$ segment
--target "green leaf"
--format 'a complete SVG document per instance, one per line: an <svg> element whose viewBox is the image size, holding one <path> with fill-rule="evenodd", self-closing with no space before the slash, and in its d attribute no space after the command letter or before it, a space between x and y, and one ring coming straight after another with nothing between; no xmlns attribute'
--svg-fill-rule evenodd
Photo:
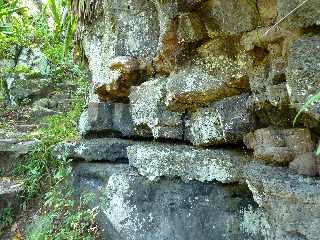
<svg viewBox="0 0 320 240"><path fill-rule="evenodd" d="M316 152L317 155L320 155L320 145L319 145Z"/></svg>
<svg viewBox="0 0 320 240"><path fill-rule="evenodd" d="M293 125L294 127L299 117L303 112L307 111L310 106L313 106L311 105L317 102L320 102L320 92L315 95L310 97L309 98L307 101L299 111L297 115L295 117L293 123Z"/></svg>

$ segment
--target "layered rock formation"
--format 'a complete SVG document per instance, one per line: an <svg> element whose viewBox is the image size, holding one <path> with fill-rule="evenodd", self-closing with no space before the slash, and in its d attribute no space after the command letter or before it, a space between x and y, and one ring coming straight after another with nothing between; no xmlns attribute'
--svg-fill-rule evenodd
<svg viewBox="0 0 320 240"><path fill-rule="evenodd" d="M299 119L296 128L292 125L294 117L307 99L319 92L320 1L309 1L283 21L277 30L267 31L275 23L297 6L302 1L277 0L237 1L207 0L157 0L115 1L103 1L95 8L96 18L82 21L82 41L92 74L92 93L89 99L88 108L81 117L80 128L83 137L78 143L63 143L56 148L56 156L76 159L74 172L75 186L81 196L93 192L95 197L91 204L100 208L98 220L106 240L121 240L237 239L295 239L314 240L319 239L317 228L320 224L319 171L319 159L314 153L319 134L319 104L313 104Z"/></svg>

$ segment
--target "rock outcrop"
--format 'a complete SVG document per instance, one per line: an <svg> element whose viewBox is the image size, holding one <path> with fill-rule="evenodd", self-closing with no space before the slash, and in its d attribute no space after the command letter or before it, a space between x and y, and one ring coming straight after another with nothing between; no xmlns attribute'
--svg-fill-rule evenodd
<svg viewBox="0 0 320 240"><path fill-rule="evenodd" d="M93 193L95 197L90 205L99 208L98 222L103 231L103 239L114 240L178 240L196 239L235 240L256 239L275 240L319 240L318 231L320 215L319 187L320 161L314 152L319 138L319 103L314 103L305 110L293 128L293 120L309 98L314 96L320 91L319 72L320 61L318 52L320 47L319 28L320 7L318 1L306 1L275 27L271 27L303 1L283 0L231 1L213 0L153 0L121 1L104 1L95 8L100 13L90 22L80 22L83 32L82 41L92 75L92 93L86 110L82 115L79 127L83 137L78 142L62 144L56 147L56 155L61 158L75 159L74 182L79 195Z"/></svg>

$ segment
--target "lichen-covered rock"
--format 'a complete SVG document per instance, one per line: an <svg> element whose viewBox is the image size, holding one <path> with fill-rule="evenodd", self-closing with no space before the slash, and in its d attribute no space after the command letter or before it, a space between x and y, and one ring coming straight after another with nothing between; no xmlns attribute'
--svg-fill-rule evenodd
<svg viewBox="0 0 320 240"><path fill-rule="evenodd" d="M178 25L177 34L178 43L180 44L184 44L196 42L200 41L206 37L206 31L200 18L197 14L193 13L184 13L179 15Z"/></svg>
<svg viewBox="0 0 320 240"><path fill-rule="evenodd" d="M132 136L134 133L133 124L130 113L128 104L120 103L102 102L98 101L96 102L89 102L87 110L86 110L81 114L79 122L79 132L84 138L95 135L98 136Z"/></svg>
<svg viewBox="0 0 320 240"><path fill-rule="evenodd" d="M119 61L119 57L128 59L121 64L126 65L131 62L141 59L146 62L150 61L155 56L158 45L160 28L159 26L158 15L155 4L152 1L142 0L135 1L123 0L121 1L111 1L105 4L102 16L95 21L94 24L87 28L83 38L83 42L85 53L89 61L89 66L92 73L92 79L99 97L104 100L114 100L126 102L129 92L129 86L141 83L142 80L136 70L130 69L130 72L124 74L114 69L114 63Z"/></svg>
<svg viewBox="0 0 320 240"><path fill-rule="evenodd" d="M247 164L251 159L246 154L236 150L214 149L199 149L184 145L154 144L141 144L137 145L129 146L127 150L130 165L136 167L141 175L145 176L152 181L161 177L179 177L184 181L198 180L202 182L213 181L218 181L223 183L238 182L241 178L241 173L243 165Z"/></svg>
<svg viewBox="0 0 320 240"><path fill-rule="evenodd" d="M66 142L60 143L54 147L53 155L59 159L78 159L88 161L100 161L123 162L127 162L127 152L126 148L131 145L136 144L134 141L130 140L111 138L97 138L99 139L83 140L76 142Z"/></svg>
<svg viewBox="0 0 320 240"><path fill-rule="evenodd" d="M9 76L5 79L9 96L11 106L16 106L23 102L28 103L26 102L31 102L42 97L46 96L52 90L52 86L50 84L50 80L46 78L41 78L29 76L25 74L16 74Z"/></svg>
<svg viewBox="0 0 320 240"><path fill-rule="evenodd" d="M221 0L212 0L205 2L202 6L202 11L205 17L206 21L206 26L210 36L215 36L220 34L225 35L235 35L252 30L258 25L258 12L255 3L250 1L244 0L231 0L227 1Z"/></svg>
<svg viewBox="0 0 320 240"><path fill-rule="evenodd" d="M232 186L223 186L213 183L207 184L196 182L184 183L178 180L170 180L162 179L156 182L151 182L140 176L134 171L126 170L111 176L105 189L105 198L101 198L100 203L102 215L99 221L104 225L104 238L112 240L124 239L131 240L173 239L178 240L195 239L199 240L216 239L254 239L242 233L239 228L241 216L240 212L241 208L251 203L251 201L244 188L238 185ZM242 194L243 197L238 197Z"/></svg>
<svg viewBox="0 0 320 240"><path fill-rule="evenodd" d="M218 102L212 103L207 107L198 109L196 112L192 113L186 124L188 131L188 139L195 145L210 145L236 143L241 142L244 135L254 129L254 122L253 115L248 110L246 105L248 94L226 98Z"/></svg>
<svg viewBox="0 0 320 240"><path fill-rule="evenodd" d="M297 155L293 161L289 163L289 168L293 170L297 173L301 175L310 176L318 176L320 173L320 158L315 155L315 153L311 152L307 153L305 153Z"/></svg>
<svg viewBox="0 0 320 240"><path fill-rule="evenodd" d="M146 82L138 87L132 87L130 95L130 109L135 128L138 134L143 136L149 133L151 133L154 138L161 138L182 139L183 135L182 114L178 113L171 112L166 109L165 101L166 91L166 78L158 78Z"/></svg>
<svg viewBox="0 0 320 240"><path fill-rule="evenodd" d="M248 167L247 172L247 182L255 200L258 204L261 213L259 221L254 221L247 225L252 229L252 225L256 225L259 230L265 233L265 239L282 239L280 240L291 239L316 240L319 238L318 232L320 217L320 183L318 179L302 177L294 174L285 168L267 166L256 164Z"/></svg>
<svg viewBox="0 0 320 240"><path fill-rule="evenodd" d="M39 50L41 49L34 48L36 49L26 48L22 48L22 49L17 59L17 61L15 67L16 68L20 70L22 69L31 71L32 73L37 74L41 76L45 76L49 74L50 70L50 67L49 62L45 55Z"/></svg>
<svg viewBox="0 0 320 240"><path fill-rule="evenodd" d="M314 151L314 144L311 138L311 132L307 129L286 129L266 128L264 129L259 129L252 133L247 134L244 138L244 141L247 147L254 150L254 158L257 160L272 163L285 164L291 162L298 154L310 152Z"/></svg>
<svg viewBox="0 0 320 240"><path fill-rule="evenodd" d="M320 1L308 1L296 11L289 15L287 19L281 25L282 28L294 29L301 28L305 28L315 26L320 26ZM279 20L289 14L293 10L300 5L304 1L296 0L277 0L277 12L278 14L277 19Z"/></svg>
<svg viewBox="0 0 320 240"><path fill-rule="evenodd" d="M187 109L193 110L200 106L206 105L210 102L220 100L226 97L240 94L247 91L249 87L248 79L244 70L245 63L234 61L223 55L212 57L208 56L208 57L200 60L196 60L187 65L181 70L176 73L171 74L168 80L166 87L167 91L166 104L170 110L177 111L184 111Z"/></svg>
<svg viewBox="0 0 320 240"><path fill-rule="evenodd" d="M289 48L288 65L286 72L287 82L287 86L289 94L291 104L299 110L301 110L304 104L305 104L309 97L313 96L320 91L320 57L319 53L320 45L320 36L313 36L311 37L303 37L293 42ZM313 104L313 106L309 106L305 112L314 118L319 121L320 119L320 104ZM310 3L311 7L313 5Z"/></svg>

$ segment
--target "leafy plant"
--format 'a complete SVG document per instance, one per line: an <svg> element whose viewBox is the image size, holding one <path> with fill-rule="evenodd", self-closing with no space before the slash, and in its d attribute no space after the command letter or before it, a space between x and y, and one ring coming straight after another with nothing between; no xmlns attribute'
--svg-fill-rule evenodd
<svg viewBox="0 0 320 240"><path fill-rule="evenodd" d="M44 213L40 221L33 226L27 237L28 240L53 239L59 239L64 240L93 239L97 239L98 229L95 224L95 220L97 213L97 208L88 208L87 203L88 203L87 198L80 198L79 202L75 202L72 187L68 182L68 177L71 173L71 168L60 168L54 177L59 184L46 194L44 206L45 208Z"/></svg>
<svg viewBox="0 0 320 240"><path fill-rule="evenodd" d="M19 7L17 6L18 0L12 1L8 1L0 0L0 33L11 34L12 34L12 30L11 21L12 16L16 13L16 14L21 13L21 11L25 9L24 7Z"/></svg>
<svg viewBox="0 0 320 240"><path fill-rule="evenodd" d="M0 213L0 234L1 236L2 232L4 229L12 224L14 220L13 219L13 212L12 208L6 207L8 208L4 208Z"/></svg>
<svg viewBox="0 0 320 240"><path fill-rule="evenodd" d="M319 92L313 96L309 97L309 98L303 106L299 111L295 117L293 122L293 126L295 125L298 119L301 115L303 113L306 111L312 106L317 103L320 103L320 92ZM320 147L319 145L316 151L316 154L319 155L320 155Z"/></svg>

